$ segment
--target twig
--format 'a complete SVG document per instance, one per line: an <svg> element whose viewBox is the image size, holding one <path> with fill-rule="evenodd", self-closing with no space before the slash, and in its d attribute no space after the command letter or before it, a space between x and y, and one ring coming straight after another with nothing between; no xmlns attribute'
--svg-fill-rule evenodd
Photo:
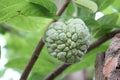
<svg viewBox="0 0 120 80"><path fill-rule="evenodd" d="M26 80L33 66L38 58L38 56L39 56L42 49L44 45L44 43L42 39L41 39L38 44L31 58L24 71L21 76L20 80ZM60 16L66 8L70 2L72 0L65 0L64 4L63 5L60 9L61 10L57 10L59 11L55 14L59 16ZM50 24L56 21L57 20L52 20L48 26L48 28Z"/></svg>
<svg viewBox="0 0 120 80"><path fill-rule="evenodd" d="M112 32L107 34L99 39L93 43L92 43L88 49L87 53L95 48L99 47L100 45L110 39L116 34L120 32L120 29L116 30ZM60 74L71 65L69 64L61 64L63 65L59 65L61 66L59 67L51 73L44 79L46 80L52 80Z"/></svg>

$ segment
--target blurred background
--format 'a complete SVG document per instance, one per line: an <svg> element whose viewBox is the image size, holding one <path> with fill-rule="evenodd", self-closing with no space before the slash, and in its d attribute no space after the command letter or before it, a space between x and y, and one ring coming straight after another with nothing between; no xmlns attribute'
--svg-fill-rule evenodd
<svg viewBox="0 0 120 80"><path fill-rule="evenodd" d="M55 14L57 10L61 7L65 0L35 0L30 0L30 2L25 0L0 0L0 44L1 48L0 69L0 80L19 80L19 79L29 60L32 54L40 39L41 38L45 39L44 38L44 32L46 28L50 21L54 18L54 19L59 18L64 21L69 19L75 17L83 19L90 30L92 36L91 37L92 41L91 43L98 39L107 33L108 33L116 29L120 28L120 17L119 19L120 13L120 4L119 6L120 1L118 0L76 0L78 1L72 0L66 9L61 16L61 17L56 16ZM63 73L58 76L55 80L95 80L94 77L95 73L93 72L95 71L94 66L95 62L96 54L100 52L106 51L110 41L107 41L99 47L91 51L83 57L83 60L79 63L74 64L67 68ZM62 62L50 56L47 50L45 45L39 57L30 74L28 78L28 80L44 80L44 78L59 66ZM40 3L39 1L41 1L41 3L42 4L37 4L37 2Z"/></svg>

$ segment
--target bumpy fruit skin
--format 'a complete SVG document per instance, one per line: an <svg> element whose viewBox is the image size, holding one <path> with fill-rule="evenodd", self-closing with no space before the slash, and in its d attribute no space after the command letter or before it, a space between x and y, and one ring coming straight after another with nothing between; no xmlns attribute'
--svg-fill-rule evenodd
<svg viewBox="0 0 120 80"><path fill-rule="evenodd" d="M66 63L72 64L73 63L79 62L82 58L82 57L86 52L90 44L90 35L89 31L84 22L80 19L76 18L77 19L71 19L64 23L59 21L52 24L51 25L49 29L47 31L45 35L45 39L46 45L48 49L48 51L50 54L51 55Z"/></svg>

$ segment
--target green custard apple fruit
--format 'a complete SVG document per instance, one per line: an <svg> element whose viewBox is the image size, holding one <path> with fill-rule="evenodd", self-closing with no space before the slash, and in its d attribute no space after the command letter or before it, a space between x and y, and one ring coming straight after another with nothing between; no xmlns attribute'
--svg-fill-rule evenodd
<svg viewBox="0 0 120 80"><path fill-rule="evenodd" d="M88 29L84 22L81 19L77 18L75 19L71 19L66 22L59 21L57 22L52 23L49 28L46 32L45 37L45 42L48 49L48 51L50 54L51 55L59 60L63 61L63 62L71 64L74 63L79 62L82 58L82 57L86 52L90 44L90 34Z"/></svg>

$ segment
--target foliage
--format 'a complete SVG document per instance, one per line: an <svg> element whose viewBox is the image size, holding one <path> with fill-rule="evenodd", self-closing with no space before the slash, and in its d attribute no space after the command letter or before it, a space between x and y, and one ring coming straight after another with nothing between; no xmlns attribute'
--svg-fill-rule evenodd
<svg viewBox="0 0 120 80"><path fill-rule="evenodd" d="M0 72L0 76L4 74L4 73L7 68L11 68L16 70L20 72L21 73L24 69L30 58L32 54L32 53L37 45L39 40L43 37L46 27L52 19L56 19L56 17L58 18L55 14L57 10L56 4L49 0L0 0L0 34L2 34L5 38L7 42L7 45L5 46L7 50L6 58L8 59L8 63L5 65L6 69L2 71ZM120 28L120 4L119 6L120 1L118 0L85 0L87 1L81 0L77 0L75 1L71 1L67 8L59 18L61 19L62 20L66 20L75 17L83 19L90 30L91 34L92 42L97 39L110 32L116 29ZM49 55L45 45L42 51L40 56L33 68L30 76L29 79L30 80L38 79L43 80L43 78L55 69L62 63L56 59L55 59ZM62 76L66 75L71 73L94 65L96 54L102 51L106 51L107 48L109 44L109 42L107 42L102 45L84 56L82 61L79 63L74 64L67 69L64 73L57 78L58 79ZM101 12L105 14L103 16L97 20L95 20L95 16L97 12ZM1 25L3 24L7 24L7 26L5 25Z"/></svg>

